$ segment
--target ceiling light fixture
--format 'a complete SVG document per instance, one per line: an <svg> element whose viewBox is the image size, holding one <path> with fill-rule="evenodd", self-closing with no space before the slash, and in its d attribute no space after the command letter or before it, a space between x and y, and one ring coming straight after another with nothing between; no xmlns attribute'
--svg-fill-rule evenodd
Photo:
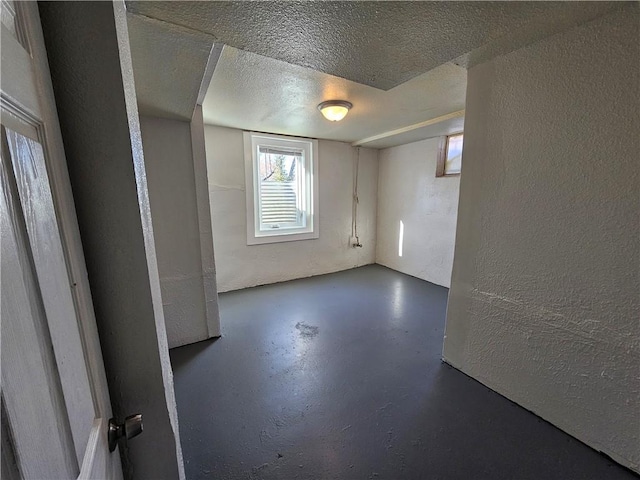
<svg viewBox="0 0 640 480"><path fill-rule="evenodd" d="M346 116L348 112L353 106L350 102L342 100L328 100L330 101L325 101L319 104L318 108L322 114L327 120L332 121L340 121Z"/></svg>

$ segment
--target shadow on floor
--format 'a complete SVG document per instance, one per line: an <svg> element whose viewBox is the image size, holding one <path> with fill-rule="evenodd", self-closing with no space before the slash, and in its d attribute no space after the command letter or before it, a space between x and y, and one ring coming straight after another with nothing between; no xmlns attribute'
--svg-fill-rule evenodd
<svg viewBox="0 0 640 480"><path fill-rule="evenodd" d="M345 272L220 294L223 338L171 350L181 435L187 478L193 479L615 479L638 477L551 425L440 361L448 290L374 264Z"/></svg>

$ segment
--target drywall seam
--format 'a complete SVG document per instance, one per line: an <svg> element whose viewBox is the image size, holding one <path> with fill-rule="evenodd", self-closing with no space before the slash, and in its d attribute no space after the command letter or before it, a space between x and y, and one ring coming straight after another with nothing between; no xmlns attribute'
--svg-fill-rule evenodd
<svg viewBox="0 0 640 480"><path fill-rule="evenodd" d="M225 185L209 184L209 188L211 189L228 190L235 190L242 191L244 192L246 188L244 187L229 185Z"/></svg>
<svg viewBox="0 0 640 480"><path fill-rule="evenodd" d="M205 38L209 38L213 41L215 37L209 33L204 31L192 28L172 22L166 21L161 19L146 15L136 11L133 12L129 11L129 15L134 15L143 19L151 24L159 25L171 30L179 34L186 34L194 36L199 36Z"/></svg>

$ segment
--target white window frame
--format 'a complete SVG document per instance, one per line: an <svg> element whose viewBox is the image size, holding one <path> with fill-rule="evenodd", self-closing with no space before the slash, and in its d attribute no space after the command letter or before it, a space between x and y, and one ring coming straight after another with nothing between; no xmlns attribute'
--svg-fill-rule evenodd
<svg viewBox="0 0 640 480"><path fill-rule="evenodd" d="M318 176L318 140L298 138L255 132L243 132L244 142L247 234L247 245L254 245L292 241L315 239L319 238L319 220L318 209L319 199ZM299 150L303 151L304 171L304 178L299 179L303 183L305 194L302 200L304 207L304 227L289 227L270 230L261 229L260 218L259 192L258 155L260 146L269 146L281 149Z"/></svg>
<svg viewBox="0 0 640 480"><path fill-rule="evenodd" d="M436 168L436 177L456 177L461 175L461 171L451 173L446 170L446 165L449 147L449 141L451 137L464 136L464 131L459 132L441 137L441 140L439 145L439 149Z"/></svg>

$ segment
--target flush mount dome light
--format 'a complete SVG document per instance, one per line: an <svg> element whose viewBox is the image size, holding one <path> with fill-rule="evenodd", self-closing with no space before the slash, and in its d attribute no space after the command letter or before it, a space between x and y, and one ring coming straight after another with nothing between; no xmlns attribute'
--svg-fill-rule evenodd
<svg viewBox="0 0 640 480"><path fill-rule="evenodd" d="M322 114L325 118L331 121L340 121L347 115L348 111L352 108L352 104L349 102L341 100L329 100L319 104L318 107Z"/></svg>

